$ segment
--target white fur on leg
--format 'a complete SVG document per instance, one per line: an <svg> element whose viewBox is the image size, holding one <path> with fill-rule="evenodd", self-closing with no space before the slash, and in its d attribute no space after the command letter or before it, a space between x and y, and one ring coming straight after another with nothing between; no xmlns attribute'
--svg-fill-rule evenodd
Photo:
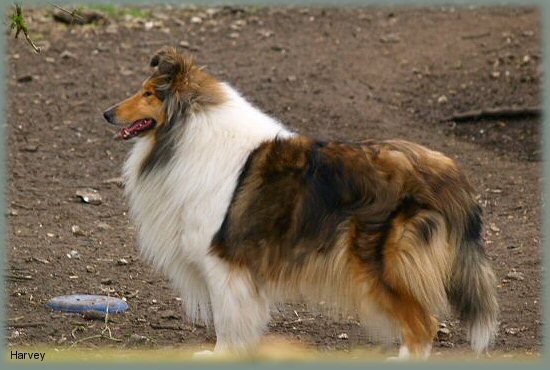
<svg viewBox="0 0 550 370"><path fill-rule="evenodd" d="M188 319L193 323L202 323L208 326L212 323L212 317L210 305L210 299L208 289L204 278L198 268L191 262L181 266L171 274L173 284L175 288L180 294L182 298L182 304Z"/></svg>
<svg viewBox="0 0 550 370"><path fill-rule="evenodd" d="M265 294L254 285L248 272L239 268L233 268L223 261L216 257L209 257L205 262L205 267L208 272L207 279L210 292L212 312L217 339L214 351L218 353L228 353L247 354L257 345L269 320L269 302Z"/></svg>
<svg viewBox="0 0 550 370"><path fill-rule="evenodd" d="M430 343L424 347L423 355L422 359L426 359L425 360L429 358L431 353L432 348L432 344Z"/></svg>
<svg viewBox="0 0 550 370"><path fill-rule="evenodd" d="M407 346L403 345L401 345L398 356L392 356L387 358L388 361L405 361L409 359L410 359L410 352Z"/></svg>
<svg viewBox="0 0 550 370"><path fill-rule="evenodd" d="M410 352L407 346L403 345L402 345L399 350L398 358L401 360L406 360L410 358Z"/></svg>
<svg viewBox="0 0 550 370"><path fill-rule="evenodd" d="M403 345L399 348L399 352L398 356L394 356L390 357L387 358L388 361L405 361L411 359L411 354L407 346ZM431 354L432 344L429 344L424 347L424 349L420 355L421 356L417 358L415 354L415 359L427 360Z"/></svg>

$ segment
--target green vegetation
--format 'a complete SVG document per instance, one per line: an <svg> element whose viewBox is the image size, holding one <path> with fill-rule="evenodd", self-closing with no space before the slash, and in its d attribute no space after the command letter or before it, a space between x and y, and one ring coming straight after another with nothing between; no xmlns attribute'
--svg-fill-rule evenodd
<svg viewBox="0 0 550 370"><path fill-rule="evenodd" d="M28 33L28 30L22 13L22 9L20 5L19 4L15 4L15 8L13 13L10 16L10 30L14 30L15 28L15 38L17 38L18 37L20 32L23 31L24 33Z"/></svg>
<svg viewBox="0 0 550 370"><path fill-rule="evenodd" d="M40 48L38 48L30 37L28 33L28 29L26 24L21 5L15 3L14 6L13 13L9 16L10 22L10 35L11 31L15 30L15 38L17 38L22 31L27 41L31 46L36 53L40 53Z"/></svg>

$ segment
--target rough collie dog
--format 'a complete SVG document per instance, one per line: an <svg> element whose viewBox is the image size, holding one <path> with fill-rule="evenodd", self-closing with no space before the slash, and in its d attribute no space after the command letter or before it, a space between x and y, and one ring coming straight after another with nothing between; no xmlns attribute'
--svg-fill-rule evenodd
<svg viewBox="0 0 550 370"><path fill-rule="evenodd" d="M401 339L400 358L428 356L439 318L453 311L467 326L474 351L485 352L496 329L497 306L495 278L483 245L481 212L471 187L452 159L422 146L401 140L352 143L320 141L296 134L252 105L228 84L219 81L174 49L162 49L150 61L154 71L136 94L105 111L104 116L111 124L122 125L122 139L137 138L123 170L132 217L139 227L139 245L144 255L160 270L168 275L184 302L189 319L213 323L217 338L215 351L245 353L255 348L270 318L270 304L285 299L304 299L314 303L322 300L343 312L355 313L367 325L374 320L388 323L388 330L398 329Z"/></svg>

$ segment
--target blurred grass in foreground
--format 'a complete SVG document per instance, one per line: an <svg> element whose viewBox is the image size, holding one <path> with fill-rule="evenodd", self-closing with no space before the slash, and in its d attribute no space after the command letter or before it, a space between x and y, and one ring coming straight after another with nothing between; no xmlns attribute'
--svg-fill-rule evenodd
<svg viewBox="0 0 550 370"><path fill-rule="evenodd" d="M203 347L177 347L148 349L144 348L130 349L107 347L101 348L63 347L59 348L49 347L13 347L7 348L5 357L8 362L15 363L31 363L31 360L10 360L10 351L35 352L46 352L44 363L98 362L103 363L181 363L186 362L205 363L222 363L229 362L256 363L260 362L315 363L339 362L349 364L367 362L386 362L387 357L397 355L397 349L385 353L380 350L359 348L346 351L319 351L308 347L300 343L277 337L266 337L256 353L252 358L242 359L231 356L215 356L197 359L193 358L193 353L207 349L211 350L213 346L209 348ZM537 363L542 361L542 355L538 353L500 352L491 352L489 357L475 358L474 352L467 350L451 350L441 351L435 349L427 363L452 363L456 362L477 364L482 363Z"/></svg>

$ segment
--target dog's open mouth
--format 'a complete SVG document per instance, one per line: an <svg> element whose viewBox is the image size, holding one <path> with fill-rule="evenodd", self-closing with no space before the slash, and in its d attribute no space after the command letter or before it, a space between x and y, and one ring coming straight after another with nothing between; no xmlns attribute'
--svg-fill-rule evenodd
<svg viewBox="0 0 550 370"><path fill-rule="evenodd" d="M148 118L145 119L137 120L129 126L122 129L121 132L121 136L123 140L127 140L155 127L156 123L154 119Z"/></svg>

